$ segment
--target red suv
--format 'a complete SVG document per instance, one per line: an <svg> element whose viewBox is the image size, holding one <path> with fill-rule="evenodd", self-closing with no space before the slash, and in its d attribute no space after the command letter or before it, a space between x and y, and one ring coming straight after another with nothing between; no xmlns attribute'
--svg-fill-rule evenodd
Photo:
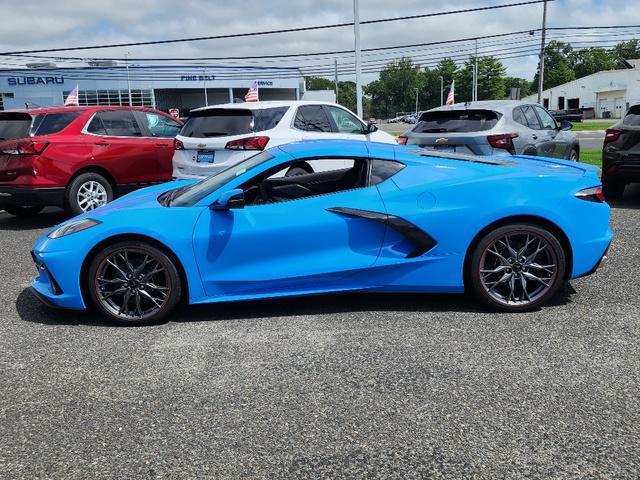
<svg viewBox="0 0 640 480"><path fill-rule="evenodd" d="M47 206L62 206L71 214L80 214L105 204L120 195L147 185L172 180L173 139L181 127L181 123L163 112L140 107L54 107L42 109L0 112L0 208L16 216L34 215Z"/></svg>

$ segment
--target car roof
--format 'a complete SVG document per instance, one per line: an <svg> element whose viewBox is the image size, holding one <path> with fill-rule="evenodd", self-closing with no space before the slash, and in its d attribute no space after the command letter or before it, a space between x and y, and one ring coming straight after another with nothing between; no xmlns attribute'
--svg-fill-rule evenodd
<svg viewBox="0 0 640 480"><path fill-rule="evenodd" d="M106 106L57 106L28 109L13 109L5 110L0 113L25 113L35 115L39 114L81 111L81 112L88 111L92 112L106 110L137 110L159 112L151 108L138 106Z"/></svg>
<svg viewBox="0 0 640 480"><path fill-rule="evenodd" d="M483 109L501 112L509 111L518 106L532 104L516 100L491 100L487 101L465 102L456 103L452 105L446 105L429 110L429 112L434 111L446 111L472 109Z"/></svg>
<svg viewBox="0 0 640 480"><path fill-rule="evenodd" d="M212 105L191 110L193 112L204 111L214 109L248 109L255 110L278 107L286 107L306 105L328 105L342 107L335 102L317 101L293 100L275 100L273 101L243 102Z"/></svg>

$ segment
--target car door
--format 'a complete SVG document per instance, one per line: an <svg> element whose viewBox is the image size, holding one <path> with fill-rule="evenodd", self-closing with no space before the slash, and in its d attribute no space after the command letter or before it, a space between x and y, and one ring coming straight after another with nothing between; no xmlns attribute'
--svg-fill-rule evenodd
<svg viewBox="0 0 640 480"><path fill-rule="evenodd" d="M513 121L518 124L517 129L518 137L512 138L516 154L531 155L537 155L537 139L539 138L537 130L540 126L537 117L534 113L531 119L535 121L533 125L536 129L535 129L530 126L524 113L523 107L518 106L513 109L512 114Z"/></svg>
<svg viewBox="0 0 640 480"><path fill-rule="evenodd" d="M355 273L373 265L381 249L385 228L385 224L341 213L341 209L351 209L384 212L384 205L376 186L367 186L368 159L362 158L342 158L350 161L351 168L335 169L336 157L313 158L315 173L293 177L283 175L293 161L281 165L275 170L258 176L242 186L247 204L243 208L226 211L205 210L194 229L194 248L205 290L209 296L276 295L284 293L310 293L321 290L357 288L362 287L362 283L350 283L350 279ZM267 183L281 195L287 193L288 197L276 198L268 202L261 196ZM330 169L325 171L320 165L324 160ZM310 193L304 193L304 188L317 189Z"/></svg>
<svg viewBox="0 0 640 480"><path fill-rule="evenodd" d="M181 128L181 123L168 116L153 112L140 110L135 112L137 119L145 128L147 132L148 138L155 147L158 167L158 180L171 180L172 176L172 161L175 150L173 140L179 132Z"/></svg>
<svg viewBox="0 0 640 480"><path fill-rule="evenodd" d="M329 117L333 124L333 138L345 139L350 140L364 141L368 139L366 133L366 125L355 116L346 110L336 106L326 105L322 107L327 111Z"/></svg>
<svg viewBox="0 0 640 480"><path fill-rule="evenodd" d="M545 137L545 152L549 152L545 156L560 158L564 158L568 156L568 152L572 145L568 140L569 135L562 135L554 118L543 108L538 105L532 106L540 120L541 126L541 131Z"/></svg>
<svg viewBox="0 0 640 480"><path fill-rule="evenodd" d="M294 118L293 125L294 136L296 140L329 139L335 138L333 130L333 125L329 118L327 112L323 109L322 105L302 105L297 108Z"/></svg>
<svg viewBox="0 0 640 480"><path fill-rule="evenodd" d="M131 110L120 109L96 112L86 127L85 132L94 137L92 159L93 163L108 170L114 177L118 184L131 184L155 182L163 179L159 172L156 150L156 139L143 137L143 130Z"/></svg>
<svg viewBox="0 0 640 480"><path fill-rule="evenodd" d="M528 126L534 131L531 137L533 140L534 154L538 156L545 156L549 157L553 156L553 145L547 133L543 128L539 117L536 113L533 105L525 105L521 107Z"/></svg>

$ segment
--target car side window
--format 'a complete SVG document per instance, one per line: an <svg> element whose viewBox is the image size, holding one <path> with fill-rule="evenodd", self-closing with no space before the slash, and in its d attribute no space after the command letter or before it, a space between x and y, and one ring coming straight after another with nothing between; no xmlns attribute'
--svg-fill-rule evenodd
<svg viewBox="0 0 640 480"><path fill-rule="evenodd" d="M306 105L298 108L294 122L294 127L300 130L314 132L325 132L329 133L332 132L331 124L324 110L321 105Z"/></svg>
<svg viewBox="0 0 640 480"><path fill-rule="evenodd" d="M328 110L337 128L337 132L343 133L362 134L364 131L364 125L352 114L338 107L330 106L324 107Z"/></svg>
<svg viewBox="0 0 640 480"><path fill-rule="evenodd" d="M174 138L178 133L181 127L178 122L165 116L150 112L144 112L144 118L145 118L147 127L153 137L168 138Z"/></svg>
<svg viewBox="0 0 640 480"><path fill-rule="evenodd" d="M533 129L540 130L541 128L540 122L532 107L528 106L522 107L524 118L525 116L527 126Z"/></svg>
<svg viewBox="0 0 640 480"><path fill-rule="evenodd" d="M87 128L87 132L100 135L123 137L142 137L142 132L132 112L128 110L117 110L113 111L104 111L96 113Z"/></svg>
<svg viewBox="0 0 640 480"><path fill-rule="evenodd" d="M517 108L514 108L512 113L513 119L515 122L528 127L527 121L521 108L519 107L515 107Z"/></svg>
<svg viewBox="0 0 640 480"><path fill-rule="evenodd" d="M73 112L51 113L39 118L37 124L34 120L34 126L32 129L32 135L46 135L58 133L71 124L74 120L80 116L82 112L78 111Z"/></svg>
<svg viewBox="0 0 640 480"><path fill-rule="evenodd" d="M394 175L404 168L406 166L398 161L375 159L372 161L369 185L376 185L386 180Z"/></svg>
<svg viewBox="0 0 640 480"><path fill-rule="evenodd" d="M534 106L535 109L540 119L542 126L542 128L547 130L552 129L556 129L557 127L555 120L546 110L539 106Z"/></svg>
<svg viewBox="0 0 640 480"><path fill-rule="evenodd" d="M343 158L319 158L321 159L297 160L286 163L259 175L242 186L245 194L245 205L263 205L298 200L315 196L331 194L339 192L367 186L367 161L363 159Z"/></svg>

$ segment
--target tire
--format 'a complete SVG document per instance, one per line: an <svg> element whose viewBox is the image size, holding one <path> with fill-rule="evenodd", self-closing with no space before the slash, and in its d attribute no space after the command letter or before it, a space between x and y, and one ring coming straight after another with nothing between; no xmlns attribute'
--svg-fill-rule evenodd
<svg viewBox="0 0 640 480"><path fill-rule="evenodd" d="M486 234L478 243L473 250L466 277L468 286L477 298L492 308L507 312L521 312L535 310L552 299L564 282L566 267L566 255L558 239L549 231L536 225L523 223L500 227ZM544 245L536 255L535 251ZM526 242L528 247L522 250ZM513 253L518 254L514 260Z"/></svg>
<svg viewBox="0 0 640 480"><path fill-rule="evenodd" d="M306 162L300 162L302 163L297 163L293 165L289 168L285 174L286 177L289 177L303 175L313 173L314 171L311 165Z"/></svg>
<svg viewBox="0 0 640 480"><path fill-rule="evenodd" d="M607 200L614 200L619 199L623 196L625 188L625 184L603 178L602 183L603 190L603 194Z"/></svg>
<svg viewBox="0 0 640 480"><path fill-rule="evenodd" d="M110 183L100 174L90 172L79 175L72 180L68 186L65 193L65 203L68 213L75 215L81 214L99 207L113 200L113 190Z"/></svg>
<svg viewBox="0 0 640 480"><path fill-rule="evenodd" d="M19 217L30 217L35 215L41 212L44 208L44 206L29 206L9 205L5 205L0 207L0 209L4 209L8 213L14 216Z"/></svg>
<svg viewBox="0 0 640 480"><path fill-rule="evenodd" d="M177 307L182 295L182 284L178 270L173 260L162 250L150 244L138 241L122 241L109 246L99 252L91 259L85 284L86 290L93 306L104 316L111 321L123 325L144 325L160 323Z"/></svg>
<svg viewBox="0 0 640 480"><path fill-rule="evenodd" d="M570 152L570 154L568 160L578 162L579 160L579 151L574 148L572 148Z"/></svg>

